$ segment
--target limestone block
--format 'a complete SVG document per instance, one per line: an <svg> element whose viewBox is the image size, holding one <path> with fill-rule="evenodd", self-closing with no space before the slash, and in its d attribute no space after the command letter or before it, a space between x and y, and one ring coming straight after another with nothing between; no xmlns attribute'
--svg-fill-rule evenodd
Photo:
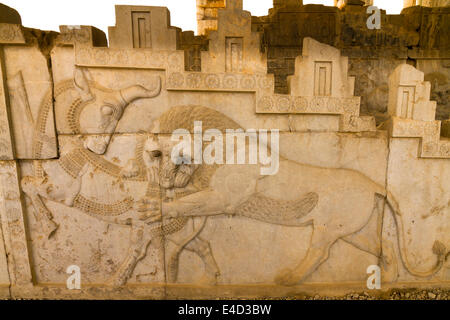
<svg viewBox="0 0 450 320"><path fill-rule="evenodd" d="M348 57L342 57L339 50L310 38L304 38L303 55L296 58L295 76L288 77L290 95L270 94L257 95L257 113L310 114L332 114L340 116L340 130L344 132L375 131L376 126L374 117L360 117L360 97L354 97L354 89L355 79L348 76Z"/></svg>
<svg viewBox="0 0 450 320"><path fill-rule="evenodd" d="M340 51L336 48L318 42L310 38L305 38L303 46L303 51L302 55L297 57L295 66L296 74L288 79L288 84L290 91L293 95L306 96L321 96L344 97L354 96L354 78L348 76L348 58L341 56ZM305 82L305 77L310 80Z"/></svg>
<svg viewBox="0 0 450 320"><path fill-rule="evenodd" d="M407 64L402 64L396 68L389 78L389 98L388 111L391 116L402 117L400 118L427 121L434 121L436 112L436 102L430 101L431 84L424 81L424 73Z"/></svg>
<svg viewBox="0 0 450 320"><path fill-rule="evenodd" d="M240 73L266 73L267 67L266 55L260 51L261 33L252 31L251 24L251 13L242 10L242 1L237 3L233 2L227 2L227 8L218 10L218 22L217 30L208 32L209 38L209 50L202 53L202 72L221 73L225 72Z"/></svg>
<svg viewBox="0 0 450 320"><path fill-rule="evenodd" d="M409 263L412 268L420 271L434 266L436 261L430 250L436 240L445 244L449 243L449 222L448 215L450 208L450 188L449 184L450 178L450 167L447 159L422 159L417 157L418 143L417 139L405 138L401 139L392 139L389 147L390 151L388 175L388 190L398 199L399 207L404 225L405 248L409 253ZM436 281L443 283L448 280L450 275L447 268L435 275ZM407 281L413 277L402 271L400 277Z"/></svg>
<svg viewBox="0 0 450 320"><path fill-rule="evenodd" d="M8 104L7 87L3 80L0 89L0 160L10 160L14 159L14 155L13 138L11 134L11 118L9 106ZM3 63L1 64L0 71L2 79L5 79L5 69Z"/></svg>
<svg viewBox="0 0 450 320"><path fill-rule="evenodd" d="M0 23L0 43L5 44L23 44L25 43L25 39L23 34L21 25L19 24Z"/></svg>
<svg viewBox="0 0 450 320"><path fill-rule="evenodd" d="M429 101L430 97L431 83L423 81L424 77L424 73L409 65L404 64L397 67L389 79L389 102L388 109L392 118L385 124L393 137L421 138L418 156L424 158L448 158L450 155L450 141L440 138L441 122L435 121L436 105L435 101Z"/></svg>
<svg viewBox="0 0 450 320"><path fill-rule="evenodd" d="M199 20L197 24L197 33L200 35L205 35L209 31L217 30L218 28L218 24L217 20Z"/></svg>
<svg viewBox="0 0 450 320"><path fill-rule="evenodd" d="M170 26L170 14L167 8L163 7L137 6L128 6L116 5L116 26L109 28L110 47L126 49L135 48L151 48L155 50L176 50L177 48L180 29Z"/></svg>
<svg viewBox="0 0 450 320"><path fill-rule="evenodd" d="M107 47L107 41L105 33L101 30L91 26L60 26L60 33L56 41L56 45L61 46L74 45L92 47Z"/></svg>
<svg viewBox="0 0 450 320"><path fill-rule="evenodd" d="M450 141L447 139L441 139L440 135L441 125L441 121L421 121L398 118L399 117L392 117L385 125L391 133L392 137L401 138L420 138L420 143L418 146L418 157L425 158L450 158Z"/></svg>
<svg viewBox="0 0 450 320"><path fill-rule="evenodd" d="M58 154L56 140L54 111L53 110L53 95L51 77L46 58L42 54L38 47L30 46L22 47L10 46L4 47L6 74L9 98L12 132L14 139L15 159L45 159L56 158Z"/></svg>
<svg viewBox="0 0 450 320"><path fill-rule="evenodd" d="M1 185L0 192L0 217L2 226L5 251L8 257L8 271L10 279L10 283L14 286L30 287L32 279L31 267L24 221L24 212L21 200L21 190L19 186L18 164L14 161L4 161L0 163L0 181Z"/></svg>

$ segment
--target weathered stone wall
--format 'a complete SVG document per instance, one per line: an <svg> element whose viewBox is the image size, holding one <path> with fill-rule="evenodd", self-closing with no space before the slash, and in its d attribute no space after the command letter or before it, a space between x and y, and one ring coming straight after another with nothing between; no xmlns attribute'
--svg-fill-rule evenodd
<svg viewBox="0 0 450 320"><path fill-rule="evenodd" d="M405 62L413 65L426 73L426 78L433 83L433 98L438 102L437 119L446 121L450 116L450 102L447 101L450 76L448 64L450 60L450 24L450 9L445 2L425 3L421 6L406 9L399 15L387 15L385 11L381 10L381 30L368 30L366 23L369 16L366 12L369 1L341 1L336 3L337 8L318 5L303 5L300 1L274 1L274 7L266 17L253 17L252 29L265 33L262 45L268 56L268 72L275 75L275 90L279 93L287 93L287 77L294 74L294 59L301 53L303 38L310 37L341 49L350 59L351 74L362 79L356 83L356 94L362 97L362 114L375 115L378 124L387 119L386 105L387 101L387 83L384 81L395 66ZM210 30L217 30L218 9L225 7L225 1L198 1L199 18L198 16L199 34L205 35ZM199 56L197 48L191 55ZM404 4L408 7L414 5Z"/></svg>
<svg viewBox="0 0 450 320"><path fill-rule="evenodd" d="M405 62L412 64L426 73L426 78L433 83L433 99L438 101L437 117L442 121L450 117L450 106L447 100L450 77L448 65L450 56L450 8L435 8L415 7L406 9L399 15L387 15L382 9L381 30L369 30L365 24L369 16L366 12L366 7L359 5L347 5L340 9L318 5L307 5L305 6L289 6L275 7L267 17L255 17L253 21L255 30L264 31L265 46L268 53L268 72L275 74L276 92L287 93L287 76L294 74L293 60L300 54L303 38L310 37L341 49L350 59L350 72L360 80L356 82L356 94L362 97L362 113L376 116L378 123L387 119L385 106L387 102L387 84L385 80L395 66Z"/></svg>
<svg viewBox="0 0 450 320"><path fill-rule="evenodd" d="M448 6L450 5L450 1L448 0L404 0L404 7L418 6L437 7L441 7Z"/></svg>

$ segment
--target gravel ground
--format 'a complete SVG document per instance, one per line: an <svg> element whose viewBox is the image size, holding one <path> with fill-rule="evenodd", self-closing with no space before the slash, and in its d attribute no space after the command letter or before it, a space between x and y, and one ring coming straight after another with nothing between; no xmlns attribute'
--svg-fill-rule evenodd
<svg viewBox="0 0 450 320"><path fill-rule="evenodd" d="M395 289L387 292L381 293L359 292L361 293L350 293L344 296L338 297L330 297L317 295L313 296L304 296L292 297L293 299L312 300L450 300L450 290L446 289L434 289L430 290L416 289Z"/></svg>

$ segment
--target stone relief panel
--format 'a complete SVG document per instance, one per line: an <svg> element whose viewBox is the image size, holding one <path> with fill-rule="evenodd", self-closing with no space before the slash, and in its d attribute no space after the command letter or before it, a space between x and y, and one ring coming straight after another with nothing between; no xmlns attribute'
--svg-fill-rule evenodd
<svg viewBox="0 0 450 320"><path fill-rule="evenodd" d="M209 50L201 53L202 65L202 72L215 73L231 72L238 73L266 73L267 67L267 59L265 54L260 51L262 33L252 31L252 18L250 12L243 10L242 1L226 1L226 8L216 10L218 16L217 25L217 29L208 31L209 43ZM232 66L234 61L236 66Z"/></svg>
<svg viewBox="0 0 450 320"><path fill-rule="evenodd" d="M360 98L353 96L355 79L348 76L348 58L340 56L340 51L335 48L318 42L310 38L304 38L303 55L296 58L296 74L288 78L289 95L276 94L259 97L257 104L257 113L270 113L331 114L340 115L340 130L345 132L366 131L375 131L375 120L371 117L360 116ZM304 77L309 77L310 81L304 81Z"/></svg>
<svg viewBox="0 0 450 320"><path fill-rule="evenodd" d="M66 277L65 269L67 265L76 264L86 272L85 283L107 283L111 285L122 285L126 283L139 283L164 282L164 265L162 260L161 235L161 227L157 224L152 224L148 221L159 221L162 213L157 213L160 194L158 185L149 180L152 172L146 172L143 158L148 156L144 151L144 144L151 141L151 136L116 136L111 142L111 147L104 156L97 156L83 147L83 142L73 136L60 140L64 152L60 160L41 163L45 181L34 182L33 186L37 185L40 199L30 198L27 209L30 213L37 210L36 202L40 201L52 215L48 222L54 226L50 234L33 223L30 232L34 240L32 246L38 282L63 282ZM22 168L24 174L32 174L37 168L29 163ZM27 180L36 179L35 175L23 179L24 184L31 183ZM55 263L48 264L55 256L59 257ZM124 152L124 146L129 147L129 152ZM136 266L145 257L145 261Z"/></svg>
<svg viewBox="0 0 450 320"><path fill-rule="evenodd" d="M289 151L292 160L281 155L279 172L275 176L260 177L258 166L244 165L185 165L177 166L170 159L171 150L170 136L118 136L111 140L106 155L98 155L87 149L74 137L60 143L68 149L63 151L61 159L41 163L42 178L29 176L22 179L23 189L31 200L29 209L54 211L51 220L49 213L40 217L55 227L42 240L51 244L37 243L33 251L45 262L45 256L57 252L67 257L66 248L52 248L64 239L75 248L68 255L90 270L90 281L108 281L115 286L151 278L155 282L161 281L161 271L169 282L177 282L179 276L196 284L235 284L251 282L295 285L305 280L328 260L330 250L337 240L342 240L336 251L353 252L345 243L352 245L370 255L361 257L366 263L381 258L386 265L386 277L397 278L397 265L392 262L396 255L387 248L383 252L390 257L382 256L382 226L385 203L395 213L396 223L401 225L396 198L383 187L385 167L375 167L379 172L371 171L370 162L361 162L361 156L374 153L373 148L386 150L376 162L387 158L386 139L381 136L373 136L356 141L352 136L340 137L330 133L319 136L293 134L282 138ZM238 254L225 269L225 274L222 278L221 263L240 246L244 252L258 243L251 243L250 231L258 239L266 233L273 233L282 235L280 246L299 236L303 245L304 257L299 264L295 247L268 260L267 269L259 271L260 277L253 278L253 273L246 274L241 271ZM238 124L217 111L203 107L173 107L159 118L159 125L165 132L175 128L192 128L192 120L203 121L204 128L240 128ZM72 208L73 215L88 215L96 220L76 219L100 239L94 244L81 246L78 232L73 233L72 219L61 206ZM321 157L321 166L314 162L318 159L299 155L306 145L335 144L337 138L342 146L329 153L327 160ZM426 272L417 272L405 260L405 267L415 276L430 276L441 271L445 249L438 239L433 249L439 261ZM112 237L119 237L115 225L130 229L128 250L110 244L104 236L110 232ZM52 281L62 274L62 265L45 266L42 261L39 268L43 281ZM188 260L203 264L204 275L190 273L201 268L182 267L180 258L185 250L191 254ZM403 230L400 226L397 232L402 260L408 258L408 253L405 248ZM233 246L223 241L230 226L236 239ZM290 262L285 265L298 266L288 271L278 270L280 258ZM154 271L143 275L135 270L143 258L145 267ZM316 277L315 282L338 281L339 277L331 279L325 275ZM146 252L147 246L154 241L158 243L155 254ZM342 188L347 188L349 200L342 201ZM355 150L355 142L363 153L359 156L347 150ZM117 259L118 251L127 251L122 261ZM163 239L165 261L154 257L162 257L161 248ZM308 236L300 235L300 229L309 229ZM347 280L359 280L364 273L361 269L359 275ZM111 279L97 278L96 274L110 275ZM246 233L241 241L236 238L240 231ZM214 243L219 249L220 255L215 257ZM113 226L100 228L99 221ZM208 238L208 228L212 228L214 236ZM309 177L302 185L294 182ZM152 257L153 266L149 267L148 258ZM292 141L297 141L296 148L292 149ZM359 172L367 172L374 180ZM352 209L358 211L351 215L347 213ZM90 249L86 253L77 248ZM254 266L259 257L255 254ZM368 211L361 215L361 208ZM329 186L332 180L337 186ZM24 167L23 172L31 172ZM236 224L247 227L238 228Z"/></svg>
<svg viewBox="0 0 450 320"><path fill-rule="evenodd" d="M435 120L436 108L436 101L429 101L430 97L431 86L430 82L424 81L424 73L407 64L404 64L397 67L389 79L390 85L388 111L391 115L390 120L383 125L390 130L392 137L411 137L420 138L418 156L425 158L448 158L450 154L450 140L443 138L441 140L441 121Z"/></svg>
<svg viewBox="0 0 450 320"><path fill-rule="evenodd" d="M55 127L55 123L51 75L47 65L47 61L38 48L28 47L24 48L20 47L5 47L5 66L6 70L12 128L14 139L15 157L18 159L45 159L56 158L58 154ZM34 62L33 68L29 68L25 62L32 58Z"/></svg>
<svg viewBox="0 0 450 320"><path fill-rule="evenodd" d="M274 289L287 293L328 285L350 290L352 286L366 287L368 265L381 266L383 286L447 285L449 250L449 141L441 135L441 122L435 120L436 103L429 100L432 85L425 81L424 73L404 63L381 86L388 85L389 101L374 101L389 112L389 121L377 128L373 117L361 116L361 98L354 95L356 81L349 70L348 60L338 49L305 37L302 54L295 58L295 74L289 78L289 94L276 94L274 76L267 74L267 54L261 51L261 33L253 30L250 13L242 10L242 1L229 1L217 11L217 28L209 33L209 51L202 51L201 71L186 71L185 52L178 49L177 29L170 26L167 8L116 6L117 22L110 30L111 47L106 47L93 27L62 28L48 56L27 47L4 47L7 81L3 85L11 103L3 93L4 108L0 108L0 120L6 124L1 134L9 135L11 152L0 161L0 285L10 285L14 297L75 297L65 287L68 266L77 264L81 268L83 289L78 294L87 298L126 297L160 298L203 295L203 291L218 297L242 290L254 290L257 296ZM16 51L22 54L39 53L34 70L40 77L11 62ZM181 128L194 155L181 152L173 133ZM12 149L15 144L23 156L15 160ZM243 134L228 140L229 130ZM41 67L50 58L51 69ZM196 159L199 140L201 160ZM22 132L13 124L24 123ZM215 161L205 161L207 152Z"/></svg>
<svg viewBox="0 0 450 320"><path fill-rule="evenodd" d="M8 99L7 92L7 88L4 82L0 88L0 160L10 160L14 159L14 150L12 142L13 142L13 138L11 132L10 115L10 111L8 107L7 100ZM0 72L2 77L4 77L5 70L2 64Z"/></svg>
<svg viewBox="0 0 450 320"><path fill-rule="evenodd" d="M5 250L8 258L8 272L11 284L22 286L30 286L32 282L31 264L29 259L28 244L26 238L26 234L21 197L22 197L19 181L18 167L16 161L5 161L0 163L1 195L0 194L1 216L1 220ZM42 221L38 221L39 223L46 224Z"/></svg>
<svg viewBox="0 0 450 320"><path fill-rule="evenodd" d="M406 245L409 251L409 263L421 272L434 265L435 260L428 249L440 250L433 246L435 240L439 238L442 243L448 243L449 214L450 210L449 203L450 198L448 182L450 175L448 168L448 159L438 159L431 161L417 157L417 139L404 138L392 140L390 146L390 155L388 174L388 181L389 191L395 194L402 194L402 200L399 204L403 216ZM450 275L448 261L442 270L436 274L435 279L442 282L448 281ZM411 275L404 274L405 280L411 279ZM440 178L435 179L437 173Z"/></svg>
<svg viewBox="0 0 450 320"><path fill-rule="evenodd" d="M116 26L109 29L110 48L152 48L156 50L177 50L177 39L181 30L170 26L170 14L167 8L163 7L135 6L129 6L121 5L116 7Z"/></svg>

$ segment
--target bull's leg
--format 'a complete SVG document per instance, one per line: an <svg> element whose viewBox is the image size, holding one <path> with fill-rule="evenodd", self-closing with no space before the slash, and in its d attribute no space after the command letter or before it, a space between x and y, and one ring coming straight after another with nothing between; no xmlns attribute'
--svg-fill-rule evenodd
<svg viewBox="0 0 450 320"><path fill-rule="evenodd" d="M312 235L311 244L306 256L298 266L292 270L288 269L284 270L275 278L275 282L281 285L288 286L292 286L297 284L302 281L316 270L322 263L328 259L330 249L337 239L337 237L326 233L326 231L320 231L314 230Z"/></svg>
<svg viewBox="0 0 450 320"><path fill-rule="evenodd" d="M146 255L147 248L151 241L151 236L152 237L150 232L145 232L145 228L141 226L137 227L133 226L131 230L131 243L127 255L125 259L122 263L119 268L113 276L108 282L111 286L121 286L125 285L127 281L131 276L138 262L143 259Z"/></svg>
<svg viewBox="0 0 450 320"><path fill-rule="evenodd" d="M24 177L21 182L23 192L30 198L34 209L34 214L37 221L40 226L40 230L49 238L52 236L59 226L53 221L53 217L51 213L45 205L38 192L38 189L35 184L35 177Z"/></svg>
<svg viewBox="0 0 450 320"><path fill-rule="evenodd" d="M195 253L201 258L204 264L205 268L205 274L200 283L211 285L217 285L217 279L220 275L220 270L217 264L213 255L209 241L207 241L199 237L197 237L186 246L186 249Z"/></svg>

